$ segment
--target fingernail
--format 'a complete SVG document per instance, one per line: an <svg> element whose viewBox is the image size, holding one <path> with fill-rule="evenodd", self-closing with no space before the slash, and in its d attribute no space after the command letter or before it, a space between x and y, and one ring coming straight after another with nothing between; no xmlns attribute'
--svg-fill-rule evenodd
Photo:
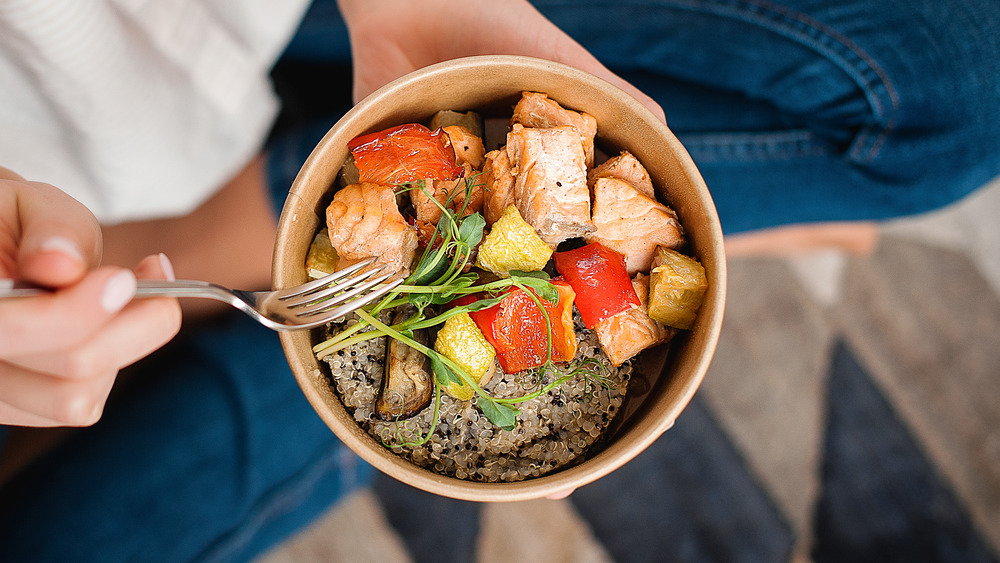
<svg viewBox="0 0 1000 563"><path fill-rule="evenodd" d="M168 280L173 281L176 279L174 270L172 264L169 259L165 254L161 253L158 256L160 261L161 267L165 275Z"/></svg>
<svg viewBox="0 0 1000 563"><path fill-rule="evenodd" d="M110 278L105 287L101 299L101 304L104 310L110 313L114 313L120 310L134 297L136 290L136 280L133 273L127 270L123 270Z"/></svg>
<svg viewBox="0 0 1000 563"><path fill-rule="evenodd" d="M42 241L39 246L39 251L48 251L61 253L81 263L85 262L85 258L76 243L66 237L58 236L53 236Z"/></svg>

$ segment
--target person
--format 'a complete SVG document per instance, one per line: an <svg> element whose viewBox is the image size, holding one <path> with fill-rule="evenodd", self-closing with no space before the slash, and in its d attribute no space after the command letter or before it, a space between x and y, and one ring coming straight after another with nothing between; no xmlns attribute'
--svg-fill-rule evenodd
<svg viewBox="0 0 1000 563"><path fill-rule="evenodd" d="M934 2L762 0L584 2L352 0L305 2L72 3L66 0L38 0L0 5L0 165L0 277L24 279L55 289L49 296L0 301L0 423L11 426L9 442L22 443L26 425L83 427L52 434L45 452L9 467L0 494L0 556L13 560L248 559L276 544L368 478L371 471L340 444L309 407L288 370L275 335L237 314L167 299L132 301L136 278L193 278L246 289L267 287L277 210L293 176L324 125L276 135L261 149L278 109L266 76L275 60L318 57L350 65L354 102L396 77L435 62L475 54L521 54L556 60L602 76L632 93L676 132L706 177L730 241L750 241L763 229L803 223L849 225L935 209L969 193L1000 173L1000 79L989 65L1000 55L1000 6L984 0L960 0L943 7Z"/></svg>

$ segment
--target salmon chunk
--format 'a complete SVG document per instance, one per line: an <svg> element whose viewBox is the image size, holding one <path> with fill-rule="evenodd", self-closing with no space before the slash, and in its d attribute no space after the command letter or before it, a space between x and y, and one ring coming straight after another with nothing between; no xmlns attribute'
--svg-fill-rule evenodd
<svg viewBox="0 0 1000 563"><path fill-rule="evenodd" d="M524 127L516 123L508 134L506 149L514 174L514 202L525 221L535 228L542 240L554 248L563 240L586 235L595 229L590 217L590 193L587 185L584 152L579 135L573 127L565 126L544 129Z"/></svg>
<svg viewBox="0 0 1000 563"><path fill-rule="evenodd" d="M506 149L491 151L485 155L483 170L483 181L485 185L484 217L488 226L494 224L502 215L504 210L510 205L514 203L514 177Z"/></svg>
<svg viewBox="0 0 1000 563"><path fill-rule="evenodd" d="M662 325L648 316L647 307L649 288L649 277L640 273L631 281L641 304L600 321L594 328L602 348L614 366L618 366L643 350L665 341L672 337L677 332Z"/></svg>
<svg viewBox="0 0 1000 563"><path fill-rule="evenodd" d="M456 154L456 164L470 167L475 170L479 170L483 165L485 153L484 145L482 139L464 126L454 125L443 128Z"/></svg>
<svg viewBox="0 0 1000 563"><path fill-rule="evenodd" d="M392 187L368 183L350 185L338 191L325 212L330 241L338 256L349 262L375 256L377 261L387 265L389 269L407 274L417 246L417 234L415 228L406 223L397 206Z"/></svg>
<svg viewBox="0 0 1000 563"><path fill-rule="evenodd" d="M597 178L594 188L593 222L597 230L586 237L587 242L597 242L624 255L628 272L631 276L638 272L649 272L657 245L675 250L684 244L683 230L674 210L644 195L628 183L616 178Z"/></svg>
<svg viewBox="0 0 1000 563"><path fill-rule="evenodd" d="M618 155L608 160L591 170L588 174L588 183L592 188L598 178L617 178L628 183L642 194L651 199L656 199L654 188L649 174L639 161L629 151L623 151Z"/></svg>
<svg viewBox="0 0 1000 563"><path fill-rule="evenodd" d="M484 187L482 181L471 176L468 180L461 178L453 180L443 180L425 181L429 195L424 189L414 188L409 192L416 220L433 225L437 224L443 212L442 206L446 207L457 215L461 210L463 216L482 210L484 201ZM448 203L449 194L452 199Z"/></svg>
<svg viewBox="0 0 1000 563"><path fill-rule="evenodd" d="M580 136L585 155L585 161L587 168L592 167L594 162L594 140L597 130L597 123L595 118L589 114L566 109L543 93L529 92L523 92L521 100L516 104L511 121L511 125L518 124L531 128L551 128L561 126L572 126Z"/></svg>

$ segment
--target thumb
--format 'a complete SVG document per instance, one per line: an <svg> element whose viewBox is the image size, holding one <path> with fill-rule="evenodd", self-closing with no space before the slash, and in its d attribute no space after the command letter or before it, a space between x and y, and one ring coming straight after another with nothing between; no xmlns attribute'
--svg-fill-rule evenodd
<svg viewBox="0 0 1000 563"><path fill-rule="evenodd" d="M91 212L83 205L63 192L48 184L22 181L12 183L17 194L18 220L20 227L20 241L17 256L17 269L21 278L42 285L52 287L62 287L79 281L87 271L99 265L102 252L102 238L100 226Z"/></svg>

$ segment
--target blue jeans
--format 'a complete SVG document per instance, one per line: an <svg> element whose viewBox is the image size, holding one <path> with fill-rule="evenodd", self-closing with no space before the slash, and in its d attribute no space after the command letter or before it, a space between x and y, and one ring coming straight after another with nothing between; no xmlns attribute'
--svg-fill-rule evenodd
<svg viewBox="0 0 1000 563"><path fill-rule="evenodd" d="M842 0L788 0L780 4L739 0L679 1L537 1L538 8L610 67L661 102L672 127L702 169L728 233L794 222L885 218L932 209L962 197L1000 173L1000 4L993 0ZM63 561L166 560L246 560L285 538L370 475L370 470L338 442L306 403L285 363L276 336L235 313L186 334L134 370L97 425L78 432L0 491L0 560ZM333 1L317 1L287 52L285 62L316 60L349 63L349 47ZM309 150L338 115L333 109L277 136L270 148L269 171L277 206ZM348 75L338 87L350 89Z"/></svg>

